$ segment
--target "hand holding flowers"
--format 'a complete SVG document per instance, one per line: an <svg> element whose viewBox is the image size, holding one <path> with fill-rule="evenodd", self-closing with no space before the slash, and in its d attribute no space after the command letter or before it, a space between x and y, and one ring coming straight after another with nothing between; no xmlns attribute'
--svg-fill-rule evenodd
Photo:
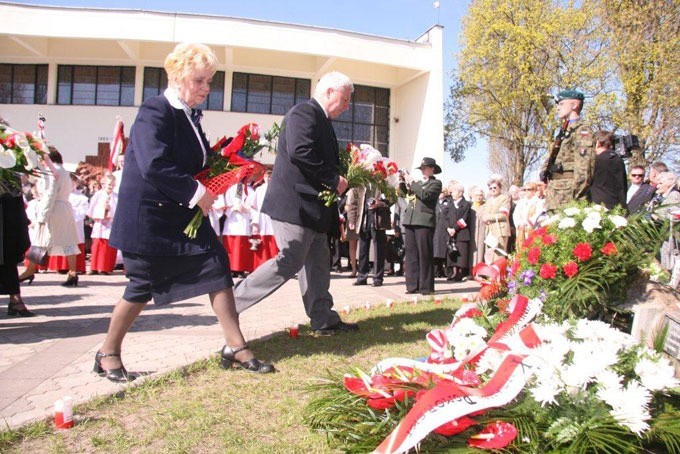
<svg viewBox="0 0 680 454"><path fill-rule="evenodd" d="M340 175L347 180L347 188L364 187L371 185L379 190L389 201L396 201L396 188L398 184L398 167L395 162L382 156L379 151L367 144L363 144L358 147L353 144L348 144L346 150L340 152L340 163L339 167ZM338 192L330 189L319 192L319 197L327 207L336 202L338 197Z"/></svg>

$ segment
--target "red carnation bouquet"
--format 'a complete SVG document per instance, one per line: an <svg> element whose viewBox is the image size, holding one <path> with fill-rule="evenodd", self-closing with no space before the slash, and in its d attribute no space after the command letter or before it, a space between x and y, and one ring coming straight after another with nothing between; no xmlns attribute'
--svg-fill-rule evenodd
<svg viewBox="0 0 680 454"><path fill-rule="evenodd" d="M195 179L205 186L210 193L217 195L225 193L231 186L240 182L246 184L256 183L261 181L266 167L253 159L254 155L266 148L270 151L275 148L275 144L279 131L279 126L275 122L271 129L264 134L264 140L261 140L259 125L252 123L248 123L238 130L237 137L231 138L222 137L211 149L207 162L207 168L196 175ZM195 238L204 218L201 208L197 207L195 215L187 226L184 232L191 239Z"/></svg>
<svg viewBox="0 0 680 454"><path fill-rule="evenodd" d="M356 187L364 187L370 185L377 188L390 202L395 202L397 198L397 187L399 182L398 167L396 163L388 158L382 156L380 152L368 144L355 145L350 142L345 150L340 152L340 163L339 168L340 174L348 180L348 189ZM320 192L319 197L326 206L330 206L339 199L337 192L329 189Z"/></svg>

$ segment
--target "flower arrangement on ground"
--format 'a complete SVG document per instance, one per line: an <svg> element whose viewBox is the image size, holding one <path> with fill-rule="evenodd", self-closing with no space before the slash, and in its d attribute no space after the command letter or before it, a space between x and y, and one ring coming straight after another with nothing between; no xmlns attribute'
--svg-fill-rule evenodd
<svg viewBox="0 0 680 454"><path fill-rule="evenodd" d="M490 264L478 264L472 272L482 285L477 303L461 306L450 325L426 334L431 351L425 361L397 358L383 360L368 374L359 371L340 380L331 378L317 387L322 394L307 407L306 423L326 433L332 443L345 450L390 453L446 448L502 449L514 452L680 453L680 389L672 367L660 352L662 342L656 342L654 351L606 323L592 319L616 305L628 282L658 249L664 227L640 217L625 219L620 212L577 202L551 217L545 226L533 232L516 255Z"/></svg>
<svg viewBox="0 0 680 454"><path fill-rule="evenodd" d="M48 152L47 146L43 140L31 134L17 131L7 126L0 124L0 185L4 188L15 187L19 184L17 174L35 174L40 171L38 169L40 159Z"/></svg>
<svg viewBox="0 0 680 454"><path fill-rule="evenodd" d="M621 210L608 210L603 206L577 202L561 210L549 219L547 224L531 232L511 261L507 283L510 296L517 294L542 298L544 302L543 313L550 318L560 320L570 316L591 318L600 317L609 311L616 310L616 305L625 302L626 283L632 281L639 270L639 266L657 251L661 241L661 229L651 221L639 216L628 221Z"/></svg>
<svg viewBox="0 0 680 454"><path fill-rule="evenodd" d="M306 420L312 427L324 431L335 446L348 451L372 451L382 453L400 453L418 447L422 450L461 447L485 449L505 449L516 452L632 452L680 452L680 396L672 366L660 355L603 322L582 319L555 323L531 322L541 311L541 299L514 296L504 308L488 303L463 305L447 328L430 332L427 338L432 351L425 362L393 357L382 361L368 374L359 371L354 375L345 375L341 385L333 379L320 386L324 394L308 406Z"/></svg>
<svg viewBox="0 0 680 454"><path fill-rule="evenodd" d="M263 165L252 159L256 154L266 147L271 151L279 133L279 126L275 123L262 139L259 126L254 123L248 123L239 129L236 137L228 139L224 136L212 146L207 161L207 168L195 176L195 179L202 183L208 191L216 195L225 193L231 186L240 182L245 184L256 183L262 179L265 169ZM200 209L196 207L196 213L183 232L190 238L195 238L204 217Z"/></svg>
<svg viewBox="0 0 680 454"><path fill-rule="evenodd" d="M382 156L380 152L368 144L355 145L351 143L340 153L339 173L348 180L348 188L372 186L378 189L386 198L392 202L396 201L397 195L396 189L398 185L398 167L396 163L388 158ZM330 206L338 200L337 192L330 190L324 190L319 193L319 197L326 206Z"/></svg>

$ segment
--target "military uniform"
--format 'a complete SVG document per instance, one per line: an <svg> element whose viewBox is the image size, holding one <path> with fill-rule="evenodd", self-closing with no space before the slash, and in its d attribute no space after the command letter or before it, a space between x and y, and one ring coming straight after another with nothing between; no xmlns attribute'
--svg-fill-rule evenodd
<svg viewBox="0 0 680 454"><path fill-rule="evenodd" d="M592 180L595 158L595 141L591 129L580 117L569 121L567 128L562 133L562 139L553 167L548 169L549 159L542 165L542 172L551 175L546 190L545 206L547 210L555 210L571 201L588 197L588 189ZM561 99L577 99L583 101L583 94L572 90L566 90L557 95Z"/></svg>

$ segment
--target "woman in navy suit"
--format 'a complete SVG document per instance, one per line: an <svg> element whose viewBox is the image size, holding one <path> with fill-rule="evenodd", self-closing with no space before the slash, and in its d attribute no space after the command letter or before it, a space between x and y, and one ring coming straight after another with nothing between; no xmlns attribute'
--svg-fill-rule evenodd
<svg viewBox="0 0 680 454"><path fill-rule="evenodd" d="M130 141L126 154L126 163L119 191L119 200L110 238L110 245L122 251L126 275L129 280L122 298L114 308L105 342L95 358L95 372L115 382L131 381L135 377L127 372L121 361L122 340L147 302L153 299L156 304L162 305L207 293L222 329L226 343L222 350L221 364L225 369L235 365L257 373L274 372L274 366L256 360L247 346L240 330L232 290L233 285L226 253L208 222L203 222L195 239L189 239L183 232L198 207L206 216L216 197L192 177L205 167L210 148L200 125L200 112L193 108L206 100L217 64L216 55L205 45L185 43L177 45L164 62L169 86L162 95L149 99L141 106L130 134Z"/></svg>

